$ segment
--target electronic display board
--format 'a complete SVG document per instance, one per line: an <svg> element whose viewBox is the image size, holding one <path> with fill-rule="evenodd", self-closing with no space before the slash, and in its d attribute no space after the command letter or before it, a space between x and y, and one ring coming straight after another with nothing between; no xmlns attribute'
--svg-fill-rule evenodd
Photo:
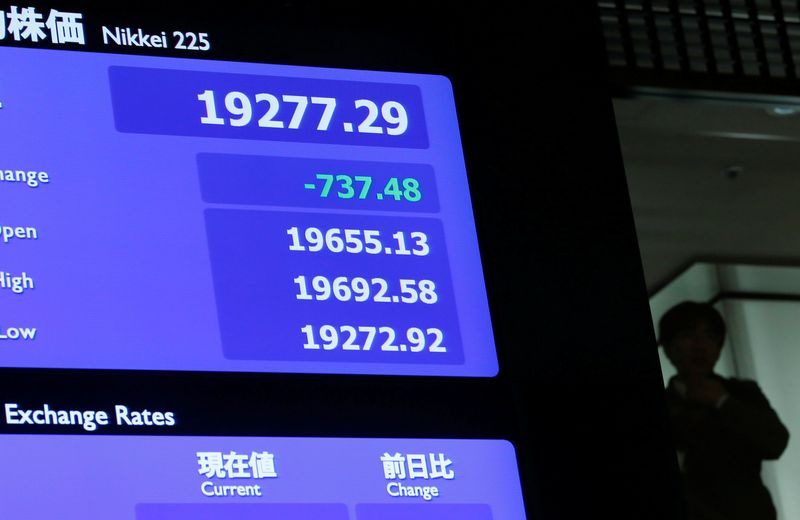
<svg viewBox="0 0 800 520"><path fill-rule="evenodd" d="M445 76L0 47L0 63L15 74L0 77L0 253L0 366L10 367L425 375L494 376L497 362L451 83ZM121 38L118 33L103 27L103 38Z"/></svg>
<svg viewBox="0 0 800 520"><path fill-rule="evenodd" d="M13 468L13 478L4 479L0 515L4 518L50 518L92 520L113 518L117 520L252 520L270 518L292 520L518 520L525 517L514 449L505 441L493 440L218 437L160 437L84 435L7 435L0 437L0 457L5 468Z"/></svg>
<svg viewBox="0 0 800 520"><path fill-rule="evenodd" d="M652 340L636 240L607 90L603 83L602 34L590 4L561 2L543 9L457 2L364 3L285 0L256 3L163 3L155 10L65 2L0 3L0 400L1 517L164 518L340 517L374 519L673 518L671 467L675 464L661 408L663 389ZM210 479L199 470L222 459L223 468ZM423 462L444 476L419 478ZM257 467L264 483L237 477ZM253 492L254 496L206 496L210 493Z"/></svg>

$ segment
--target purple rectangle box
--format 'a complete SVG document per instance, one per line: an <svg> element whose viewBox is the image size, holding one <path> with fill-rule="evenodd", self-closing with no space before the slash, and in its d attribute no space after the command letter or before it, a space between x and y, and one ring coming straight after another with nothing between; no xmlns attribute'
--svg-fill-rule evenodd
<svg viewBox="0 0 800 520"><path fill-rule="evenodd" d="M10 72L0 77L0 95L3 100L0 158L5 169L47 173L49 181L34 188L19 182L0 182L0 223L35 229L39 238L0 244L0 268L15 277L24 272L35 281L35 289L20 295L0 290L0 330L37 330L31 339L0 340L0 366L22 368L376 375L440 377L495 377L499 370L452 86L446 76L325 68L0 46L0 63ZM400 258L319 253L306 258L289 250L285 228L266 238L259 219L221 217L218 232L208 234L206 210L295 213L284 225L345 226L389 232L427 231L432 254ZM294 300L293 276L313 274L391 278L397 292L400 279L434 280L440 300L435 304L310 302ZM442 328L447 352L310 350L299 327L334 322L338 324L394 327L406 341L410 329ZM274 115L286 128L258 127L262 103L255 103L251 126L233 127L224 96L214 98L223 126L200 123L208 105L196 96L213 89L215 93L240 92L249 99L269 90L289 112ZM392 109L391 101L402 103L409 115L409 129L397 135L343 132L348 110L363 118L369 109L354 107L361 98ZM283 103L283 95L306 96L310 102L298 129L288 129L297 103ZM316 130L325 108L320 102L325 95L338 101L327 131ZM321 196L319 173L343 176L326 197ZM372 176L371 191L362 199L357 177ZM418 180L420 197L401 185L400 178ZM225 221L247 226L230 236ZM225 252L226 242L254 242ZM353 179L355 194L349 198L345 177ZM346 341L347 328L336 332Z"/></svg>
<svg viewBox="0 0 800 520"><path fill-rule="evenodd" d="M425 164L372 162L309 158L276 157L202 153L197 156L200 184L203 200L208 203L284 206L341 209L421 212L438 212L439 206L433 167ZM403 184L406 179L414 179L414 196L419 195L419 200L388 196L382 192L391 179L396 179L399 190L403 190ZM333 182L327 197L322 195L324 181L317 178L317 174L346 177ZM353 179L357 176L370 178L371 182L367 192L365 182Z"/></svg>
<svg viewBox="0 0 800 520"><path fill-rule="evenodd" d="M437 219L421 218L243 210L210 209L205 212L212 271L224 354L228 359L250 359L307 361L459 364L463 362L459 325L441 222ZM333 228L341 239L345 229L358 230L362 239L367 229L375 232L380 245L371 247L377 254L336 252L326 249L312 253L301 239L305 251L289 250L295 240L286 231L295 227L302 238L306 229L315 228L326 234ZM355 291L343 300L333 296L322 300L312 286L314 276L325 276L330 283L339 277L369 281L369 299L355 302ZM418 280L419 301L404 304L400 280ZM322 344L321 326L335 326L338 339L333 348L310 348L303 345ZM374 336L370 350L353 347L366 345L369 332L359 327L388 327ZM300 299L301 285L295 279L305 276L307 292L312 298ZM421 332L426 347L418 352L413 351L412 342L420 339ZM381 283L371 283L376 279L386 280L388 291L381 295ZM410 240L412 233L424 233L425 241ZM398 254L402 249L428 253L424 255ZM302 329L309 325L313 328L313 342ZM394 236L400 232L407 242L403 248ZM433 292L423 288L431 286L422 281L433 281ZM396 339L389 343L393 331Z"/></svg>
<svg viewBox="0 0 800 520"><path fill-rule="evenodd" d="M522 520L526 518L514 447L508 441L492 439L293 438L250 437L105 435L98 431L88 435L26 434L0 436L0 457L6 470L0 478L0 517L4 520L273 520ZM255 476L247 456L271 454L273 477ZM437 491L426 499L422 494L398 494L401 485L407 489L426 487ZM433 469L434 459L449 477L419 474L420 468ZM236 489L258 489L259 494L237 493ZM268 407L258 413L270 414Z"/></svg>
<svg viewBox="0 0 800 520"><path fill-rule="evenodd" d="M115 124L117 131L131 133L173 135L405 148L427 148L429 144L420 90L416 85L210 72L110 66L109 74ZM300 104L291 100L295 96L306 99L307 105L297 128L290 127ZM324 100L335 100L335 107L326 125ZM407 124L404 128L397 122L399 107L406 113ZM208 102L198 97L204 95L213 100L215 110L209 111ZM244 106L249 106L249 116L240 115ZM203 117L215 120L215 124L203 123ZM273 117L270 107L278 107Z"/></svg>
<svg viewBox="0 0 800 520"><path fill-rule="evenodd" d="M265 520L269 519L290 520L349 520L347 507L343 504L287 504L241 504L230 503L226 504L136 504L136 520Z"/></svg>
<svg viewBox="0 0 800 520"><path fill-rule="evenodd" d="M492 520L491 508L486 504L356 504L356 520Z"/></svg>

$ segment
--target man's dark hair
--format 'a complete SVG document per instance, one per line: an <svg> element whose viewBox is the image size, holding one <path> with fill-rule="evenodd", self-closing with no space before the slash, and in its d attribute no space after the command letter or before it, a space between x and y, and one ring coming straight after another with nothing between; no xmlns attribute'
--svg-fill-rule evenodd
<svg viewBox="0 0 800 520"><path fill-rule="evenodd" d="M691 329L701 323L707 324L715 335L719 336L719 346L725 342L726 328L722 315L710 304L690 301L685 301L670 308L661 318L659 322L659 344L663 345L673 340L678 333Z"/></svg>

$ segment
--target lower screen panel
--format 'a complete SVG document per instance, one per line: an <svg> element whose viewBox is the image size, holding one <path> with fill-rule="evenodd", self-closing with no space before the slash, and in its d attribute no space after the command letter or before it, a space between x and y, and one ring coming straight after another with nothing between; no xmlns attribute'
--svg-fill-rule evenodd
<svg viewBox="0 0 800 520"><path fill-rule="evenodd" d="M492 520L491 506L484 504L433 504L429 505L415 504L358 504L356 508L356 517L360 520L483 520Z"/></svg>
<svg viewBox="0 0 800 520"><path fill-rule="evenodd" d="M293 504L141 504L136 507L136 520L263 520L267 519L296 520L348 520L350 516L348 507L344 504ZM486 504L357 504L355 508L355 518L360 520L493 520L491 507Z"/></svg>
<svg viewBox="0 0 800 520"><path fill-rule="evenodd" d="M24 518L166 520L263 520L518 520L525 518L514 448L503 440L346 439L304 438L5 435L0 440L0 458L6 471L0 478L0 518Z"/></svg>
<svg viewBox="0 0 800 520"><path fill-rule="evenodd" d="M302 520L306 519L323 520L348 520L348 508L343 504L141 504L136 507L136 520L226 520L230 519L243 520L261 520L273 518L284 520Z"/></svg>

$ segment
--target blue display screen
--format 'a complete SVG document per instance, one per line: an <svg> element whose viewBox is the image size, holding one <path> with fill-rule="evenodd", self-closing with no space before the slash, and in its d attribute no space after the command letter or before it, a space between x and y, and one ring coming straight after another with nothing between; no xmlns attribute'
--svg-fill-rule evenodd
<svg viewBox="0 0 800 520"><path fill-rule="evenodd" d="M525 515L514 447L504 440L401 439L127 436L87 435L8 435L0 439L0 456L8 468L13 468L14 478L5 480L0 512L4 518L48 518L92 520L252 520L261 519L310 520L523 520Z"/></svg>
<svg viewBox="0 0 800 520"><path fill-rule="evenodd" d="M498 367L452 89L443 76L0 47L0 62L15 74L0 78L0 140L0 367L20 367L414 375L495 376Z"/></svg>

